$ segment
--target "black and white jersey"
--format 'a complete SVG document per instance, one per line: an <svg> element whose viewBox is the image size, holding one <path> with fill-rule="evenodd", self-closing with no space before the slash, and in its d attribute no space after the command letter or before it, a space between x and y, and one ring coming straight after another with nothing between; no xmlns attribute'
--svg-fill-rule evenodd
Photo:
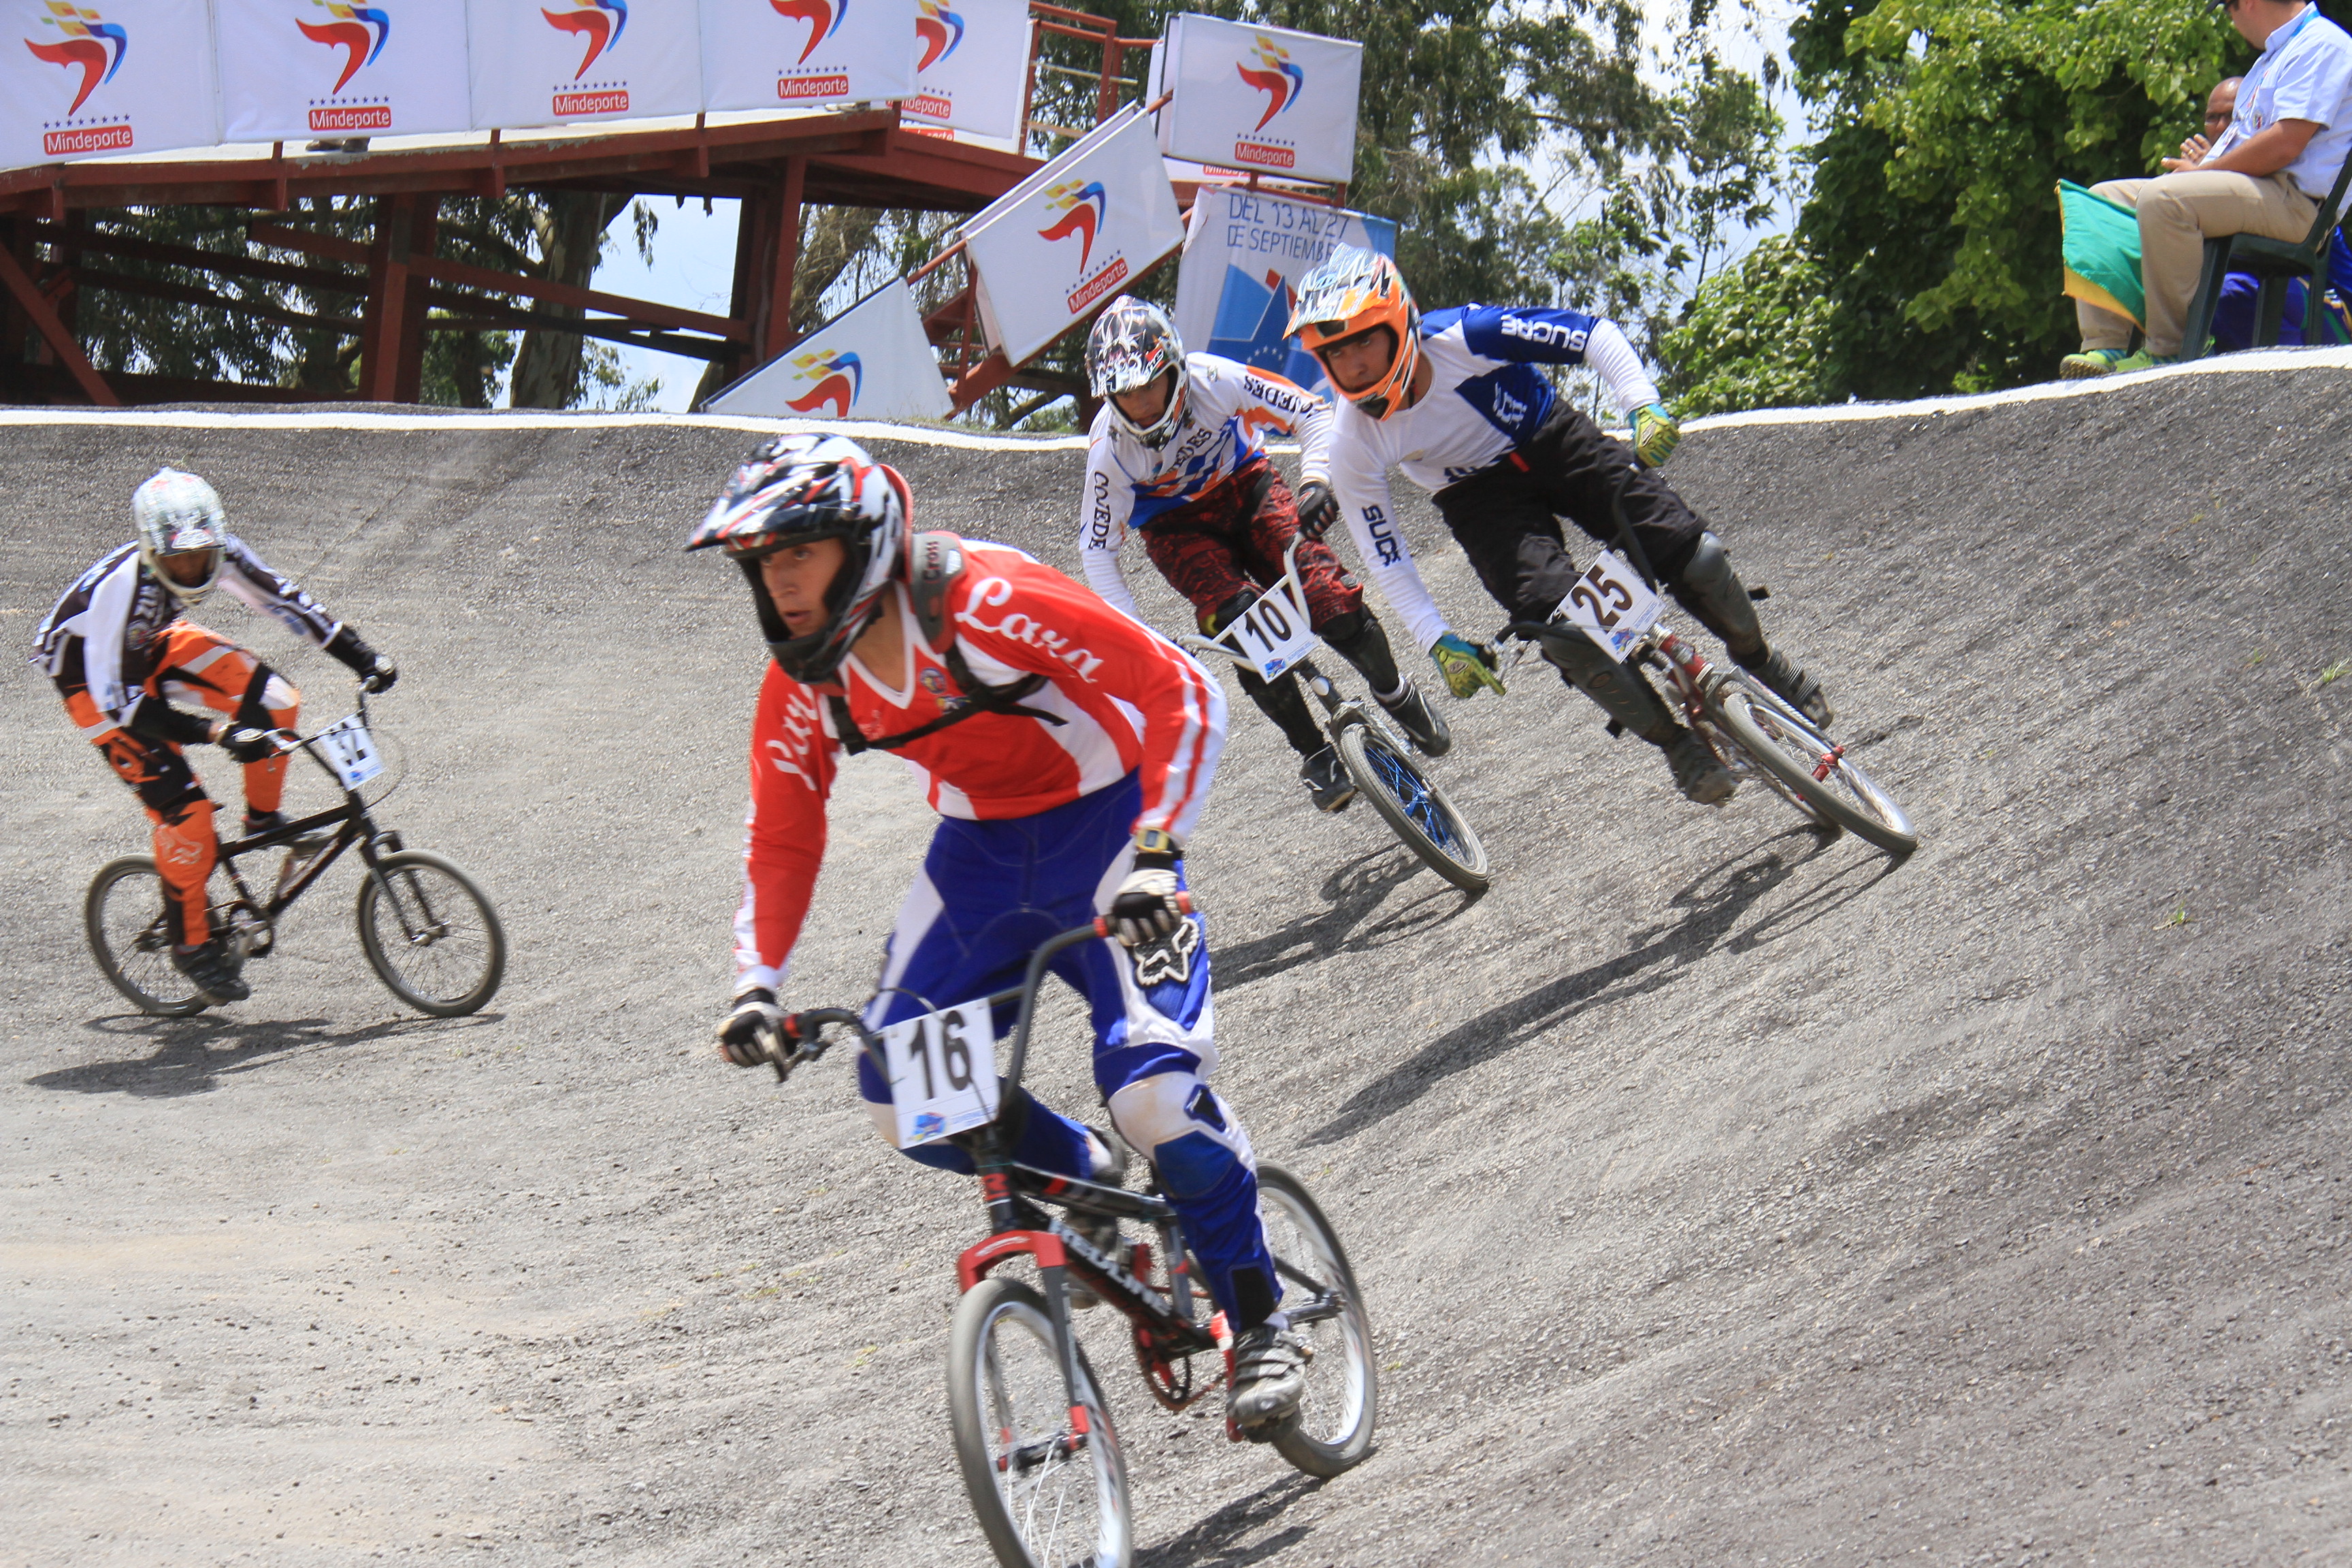
<svg viewBox="0 0 2352 1568"><path fill-rule="evenodd" d="M182 603L143 564L135 542L122 545L96 563L68 590L38 628L29 660L53 678L77 677L99 709L116 723L126 723L144 682L152 673L152 647L163 631L183 616ZM341 626L297 584L277 574L234 534L226 536L217 586L320 647L331 640Z"/></svg>

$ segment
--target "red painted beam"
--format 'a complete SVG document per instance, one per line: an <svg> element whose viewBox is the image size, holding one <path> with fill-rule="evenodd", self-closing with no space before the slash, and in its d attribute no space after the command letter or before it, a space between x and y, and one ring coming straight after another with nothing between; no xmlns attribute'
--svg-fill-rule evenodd
<svg viewBox="0 0 2352 1568"><path fill-rule="evenodd" d="M21 309L86 396L98 406L121 407L122 400L110 388L28 273L5 247L0 247L0 284L15 296Z"/></svg>

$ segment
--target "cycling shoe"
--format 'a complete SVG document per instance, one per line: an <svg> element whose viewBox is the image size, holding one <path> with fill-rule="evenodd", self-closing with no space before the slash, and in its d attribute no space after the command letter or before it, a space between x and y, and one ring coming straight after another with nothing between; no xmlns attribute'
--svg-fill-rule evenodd
<svg viewBox="0 0 2352 1568"><path fill-rule="evenodd" d="M213 1003L221 1004L242 1001L250 996L250 990L238 974L239 964L230 959L225 942L217 937L194 949L172 948L170 956L173 966Z"/></svg>

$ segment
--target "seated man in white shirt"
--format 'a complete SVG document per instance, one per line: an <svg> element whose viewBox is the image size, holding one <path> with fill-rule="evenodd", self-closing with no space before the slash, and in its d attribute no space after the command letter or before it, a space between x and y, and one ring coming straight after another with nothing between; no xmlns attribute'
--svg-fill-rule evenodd
<svg viewBox="0 0 2352 1568"><path fill-rule="evenodd" d="M2137 209L2141 234L2147 342L2138 353L2128 352L2134 325L2129 319L2077 300L2084 349L2062 360L2061 377L2074 379L2151 368L2179 359L2189 305L2202 270L2204 240L2242 232L2290 242L2304 239L2352 147L2352 37L2303 0L2217 0L2242 36L2263 50L2240 86L2231 126L2201 158L2165 159L2166 174L2156 178L2112 181L2093 186L2094 193Z"/></svg>

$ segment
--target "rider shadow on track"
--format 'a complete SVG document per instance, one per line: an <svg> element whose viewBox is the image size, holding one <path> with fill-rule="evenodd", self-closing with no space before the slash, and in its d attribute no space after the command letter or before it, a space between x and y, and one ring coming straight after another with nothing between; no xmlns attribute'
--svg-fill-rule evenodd
<svg viewBox="0 0 2352 1568"><path fill-rule="evenodd" d="M1387 900L1390 893L1423 868L1419 861L1401 847L1390 846L1363 854L1332 870L1319 890L1330 906L1322 912L1248 942L1216 945L1213 951L1217 985L1226 991L1345 951L1367 951L1412 938L1461 914L1476 898L1430 875L1428 891L1375 921L1366 922Z"/></svg>
<svg viewBox="0 0 2352 1568"><path fill-rule="evenodd" d="M1720 944L1743 952L1800 927L1864 892L1896 868L1900 861L1879 859L1876 872L1855 882L1845 870L1727 944L1726 939L1750 907L1840 840L1798 826L1777 836L1763 847L1714 865L1668 900L1668 907L1685 911L1677 921L1633 933L1631 952L1544 984L1443 1034L1353 1095L1331 1120L1306 1137L1308 1145L1336 1142L1377 1124L1410 1106L1441 1080L1544 1035L1591 1007L1663 990ZM1769 930L1803 910L1795 926ZM1772 847L1787 840L1800 841L1785 849Z"/></svg>
<svg viewBox="0 0 2352 1568"><path fill-rule="evenodd" d="M269 1063L323 1049L412 1036L428 1028L473 1027L496 1022L504 1016L488 1013L463 1019L397 1018L355 1029L342 1029L325 1018L248 1021L205 1014L184 1018L153 1018L133 1014L91 1020L83 1026L96 1033L152 1042L154 1049L145 1056L58 1069L24 1080L32 1087L77 1093L121 1093L136 1098L174 1098L215 1091L223 1078L245 1073Z"/></svg>
<svg viewBox="0 0 2352 1568"><path fill-rule="evenodd" d="M1243 1539L1277 1518L1294 1500L1323 1487L1324 1481L1293 1473L1270 1483L1251 1495L1228 1503L1176 1537L1135 1555L1135 1568L1247 1568L1289 1549L1311 1534L1307 1526L1294 1525L1251 1542Z"/></svg>

